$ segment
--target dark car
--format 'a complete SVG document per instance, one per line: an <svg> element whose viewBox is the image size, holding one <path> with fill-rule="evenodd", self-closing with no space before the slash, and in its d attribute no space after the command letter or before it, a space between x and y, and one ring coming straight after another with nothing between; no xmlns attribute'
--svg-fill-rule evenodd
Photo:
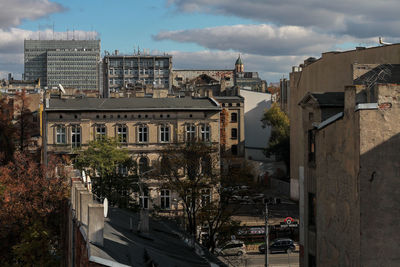
<svg viewBox="0 0 400 267"><path fill-rule="evenodd" d="M269 252L271 253L278 252L282 252L286 253L288 252L292 252L295 250L295 246L293 240L288 238L280 238L274 240L269 247ZM265 244L263 244L259 246L259 250L261 253L265 253Z"/></svg>

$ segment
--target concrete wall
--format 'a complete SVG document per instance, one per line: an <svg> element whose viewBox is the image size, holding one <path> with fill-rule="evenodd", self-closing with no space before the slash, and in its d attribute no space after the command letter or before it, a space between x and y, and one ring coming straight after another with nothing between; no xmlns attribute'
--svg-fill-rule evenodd
<svg viewBox="0 0 400 267"><path fill-rule="evenodd" d="M381 109L375 110L360 110L360 153L360 171L359 176L360 196L361 256L360 266L400 266L400 236L398 226L400 210L400 142L400 85L378 85L378 103Z"/></svg>
<svg viewBox="0 0 400 267"><path fill-rule="evenodd" d="M308 199L308 195L309 190L305 190L304 205L306 207L305 218L305 261L310 250L315 249L315 253L317 266L359 266L359 244L360 244L358 180L357 178L358 170L359 152L358 154L359 134L358 117L352 109L344 118L338 120L317 133L316 140L316 163L315 176L306 175L307 188L312 181L316 184L316 241L312 240L311 230L308 224L309 206ZM315 244L315 248L311 247Z"/></svg>
<svg viewBox="0 0 400 267"><path fill-rule="evenodd" d="M400 252L400 239L397 223L400 212L400 195L397 190L400 186L400 157L399 153L400 141L400 125L399 121L400 109L400 85L378 85L375 90L378 101L378 108L359 106L355 110L356 94L357 87L346 87L345 92L345 107L343 116L320 130L316 130L316 159L314 164L307 161L307 153L304 154L305 161L304 224L304 256L301 261L304 266L308 266L308 254L315 255L317 266L398 266L400 262L398 256ZM310 208L308 200L308 193L316 193L316 227L310 225L309 220Z"/></svg>
<svg viewBox="0 0 400 267"><path fill-rule="evenodd" d="M271 107L271 95L269 94L245 90L241 90L240 94L245 100L244 118L245 124L245 153L246 159L249 159L262 161L267 159L263 153L263 149L268 146L268 142L271 132L271 128L269 127L263 128L261 120L265 111Z"/></svg>
<svg viewBox="0 0 400 267"><path fill-rule="evenodd" d="M304 161L303 144L306 141L302 127L302 120L301 109L298 105L299 102L307 92L335 92L344 90L344 86L353 84L353 69L352 65L356 63L362 64L383 63L389 63L396 64L400 63L400 44L395 45L376 47L360 50L355 50L344 52L333 52L323 53L321 58L312 64L303 67L302 71L290 73L290 85L289 114L291 125L291 131L290 135L291 143L291 179L299 180L299 167L302 166ZM297 197L299 188L292 188L297 191L291 195Z"/></svg>

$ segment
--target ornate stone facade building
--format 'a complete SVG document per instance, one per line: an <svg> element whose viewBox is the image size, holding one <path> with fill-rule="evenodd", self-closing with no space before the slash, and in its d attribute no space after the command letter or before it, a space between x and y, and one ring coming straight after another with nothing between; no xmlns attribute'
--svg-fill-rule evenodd
<svg viewBox="0 0 400 267"><path fill-rule="evenodd" d="M221 106L213 98L196 98L186 97L184 98L113 98L103 99L93 98L71 99L47 99L45 109L44 150L46 154L64 154L73 155L76 149L85 149L91 141L102 135L118 139L122 146L130 152L140 168L144 167L149 168L159 163L163 150L173 144L179 144L196 138L214 145L219 149L220 139L219 130ZM169 189L161 189L156 181L148 180L149 194L143 201L146 207L151 209L154 204L167 211L177 209L179 203L177 195ZM215 156L219 165L219 150Z"/></svg>

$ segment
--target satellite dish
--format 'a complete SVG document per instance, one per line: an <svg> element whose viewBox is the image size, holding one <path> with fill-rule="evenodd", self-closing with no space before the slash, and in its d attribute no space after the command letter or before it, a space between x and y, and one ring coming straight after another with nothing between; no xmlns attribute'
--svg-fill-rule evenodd
<svg viewBox="0 0 400 267"><path fill-rule="evenodd" d="M86 176L87 183L87 187L89 191L90 193L92 188L91 184L91 180L89 175Z"/></svg>
<svg viewBox="0 0 400 267"><path fill-rule="evenodd" d="M106 219L108 212L108 200L106 197L103 202L104 210L104 216Z"/></svg>
<svg viewBox="0 0 400 267"><path fill-rule="evenodd" d="M85 172L83 169L82 174L83 182L86 183L87 181Z"/></svg>
<svg viewBox="0 0 400 267"><path fill-rule="evenodd" d="M62 85L60 84L59 83L58 87L62 92L63 94L67 94L66 93Z"/></svg>

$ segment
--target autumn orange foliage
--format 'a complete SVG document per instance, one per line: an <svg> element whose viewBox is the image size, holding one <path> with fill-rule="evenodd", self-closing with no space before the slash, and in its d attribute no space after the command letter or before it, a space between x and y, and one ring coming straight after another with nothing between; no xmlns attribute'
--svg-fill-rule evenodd
<svg viewBox="0 0 400 267"><path fill-rule="evenodd" d="M65 177L62 173L56 174L55 171L58 164L54 160L49 164L47 168L21 152L16 152L13 159L7 164L0 167L0 242L0 257L4 260L15 258L12 248L20 243L24 232L29 227L40 225L48 235L53 244L61 244L60 229L62 222L62 208L65 203L67 195L67 185ZM43 254L52 254L47 250L55 249L55 247L44 249Z"/></svg>

